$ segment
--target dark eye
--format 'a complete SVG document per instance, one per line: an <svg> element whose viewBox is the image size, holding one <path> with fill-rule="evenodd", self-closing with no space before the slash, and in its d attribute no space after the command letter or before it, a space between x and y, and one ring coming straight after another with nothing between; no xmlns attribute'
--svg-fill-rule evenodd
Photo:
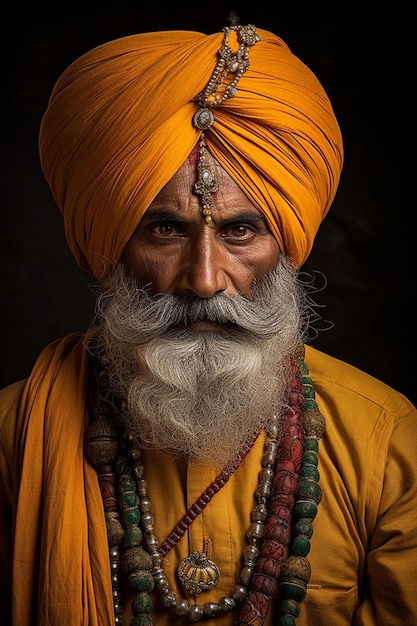
<svg viewBox="0 0 417 626"><path fill-rule="evenodd" d="M183 231L178 223L172 222L161 222L151 225L151 230L156 236L161 237L177 237L183 235Z"/></svg>
<svg viewBox="0 0 417 626"><path fill-rule="evenodd" d="M232 243L241 243L246 242L250 240L255 236L256 229L251 225L240 223L228 225L224 230L222 235L224 239Z"/></svg>
<svg viewBox="0 0 417 626"><path fill-rule="evenodd" d="M235 225L237 226L233 226L230 230L233 235L233 236L240 237L247 235L249 233L253 232L245 225Z"/></svg>
<svg viewBox="0 0 417 626"><path fill-rule="evenodd" d="M168 224L164 223L166 224L159 224L153 227L153 229L157 234L162 235L169 235L173 233L175 229L173 225L172 224Z"/></svg>

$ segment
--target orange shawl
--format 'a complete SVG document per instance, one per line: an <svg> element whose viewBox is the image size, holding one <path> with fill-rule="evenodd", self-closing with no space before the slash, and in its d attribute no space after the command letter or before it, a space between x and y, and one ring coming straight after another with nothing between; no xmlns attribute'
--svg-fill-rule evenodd
<svg viewBox="0 0 417 626"><path fill-rule="evenodd" d="M57 615L67 615L71 604L72 624L87 624L97 626L114 623L108 552L102 548L107 545L106 527L96 471L85 461L84 446L84 435L88 417L88 359L83 337L73 334L48 346L38 358L24 391L18 414L18 428L22 435L15 438L20 448L15 453L13 474L21 485L17 506L15 544L18 548L19 557L14 560L14 589L20 593L13 596L14 624L31 625L35 615L39 624L55 624ZM80 539L76 542L69 539L75 535ZM34 583L39 579L39 590Z"/></svg>

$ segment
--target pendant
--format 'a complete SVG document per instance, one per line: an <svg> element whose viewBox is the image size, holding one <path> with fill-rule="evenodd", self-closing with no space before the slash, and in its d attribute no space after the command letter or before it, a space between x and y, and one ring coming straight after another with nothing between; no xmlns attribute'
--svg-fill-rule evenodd
<svg viewBox="0 0 417 626"><path fill-rule="evenodd" d="M179 579L184 588L192 595L196 595L204 591L210 590L218 584L220 577L220 572L216 564L208 558L204 552L195 552L182 560L179 564L177 570Z"/></svg>

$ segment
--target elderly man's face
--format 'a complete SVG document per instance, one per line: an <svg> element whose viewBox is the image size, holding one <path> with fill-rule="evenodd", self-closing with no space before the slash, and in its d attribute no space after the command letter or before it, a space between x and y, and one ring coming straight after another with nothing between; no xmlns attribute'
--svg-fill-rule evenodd
<svg viewBox="0 0 417 626"><path fill-rule="evenodd" d="M232 179L214 160L210 158L219 189L213 196L211 225L206 224L203 218L199 196L194 193L193 188L196 178L196 167L191 158L187 160L151 203L125 249L123 258L127 271L135 276L141 286L151 283L153 292L181 295L186 293L208 298L222 291L249 297L255 280L262 280L263 276L276 268L280 252L276 241L271 233L263 216L250 202Z"/></svg>

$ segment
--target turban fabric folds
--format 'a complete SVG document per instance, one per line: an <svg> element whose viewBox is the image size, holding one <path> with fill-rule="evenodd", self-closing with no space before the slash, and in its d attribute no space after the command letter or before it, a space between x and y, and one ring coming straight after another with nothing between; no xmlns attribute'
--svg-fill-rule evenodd
<svg viewBox="0 0 417 626"><path fill-rule="evenodd" d="M184 162L197 142L201 131L193 126L192 119L199 106L195 98L205 88L213 73L223 41L223 32L209 35L190 31L163 31L126 36L94 48L72 63L57 81L41 123L39 144L42 169L56 202L63 213L67 241L78 265L102 280L122 255L124 248L149 204ZM278 36L257 28L260 41L249 50L250 67L239 81L237 94L214 109L214 123L205 134L208 149L258 209L264 213L281 250L300 266L308 256L318 229L332 202L338 186L343 159L342 141L339 127L327 95L316 77ZM236 34L231 32L230 47L238 48Z"/></svg>

